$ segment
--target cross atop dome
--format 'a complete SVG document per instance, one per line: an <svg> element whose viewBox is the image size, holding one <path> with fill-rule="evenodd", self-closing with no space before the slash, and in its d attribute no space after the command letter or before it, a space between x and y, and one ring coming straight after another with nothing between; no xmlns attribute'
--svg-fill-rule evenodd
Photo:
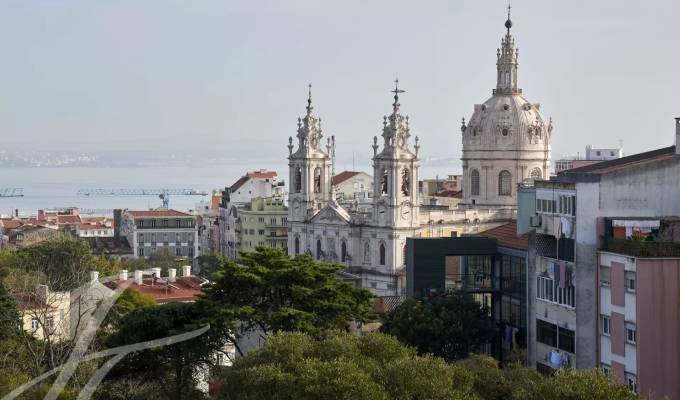
<svg viewBox="0 0 680 400"><path fill-rule="evenodd" d="M493 93L506 95L511 94L521 94L521 89L518 88L517 83L518 78L517 74L518 66L518 51L515 47L515 41L510 32L510 28L514 25L510 18L511 6L512 5L508 4L508 16L505 25L507 32L505 36L502 40L501 47L497 51L497 86Z"/></svg>
<svg viewBox="0 0 680 400"><path fill-rule="evenodd" d="M398 102L399 97L397 96L401 93L404 93L405 91L398 88L398 85L399 81L397 77L395 80L395 89L391 91L391 92L395 94L394 98L393 109L395 113L398 112L399 107L400 105Z"/></svg>

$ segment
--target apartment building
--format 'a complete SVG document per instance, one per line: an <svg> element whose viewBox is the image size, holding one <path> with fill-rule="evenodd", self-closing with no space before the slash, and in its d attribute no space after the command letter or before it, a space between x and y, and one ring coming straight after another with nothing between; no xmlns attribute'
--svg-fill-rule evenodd
<svg viewBox="0 0 680 400"><path fill-rule="evenodd" d="M137 211L124 210L121 214L120 232L122 236L126 237L136 257L147 257L162 249L167 251L176 256L190 260L198 255L198 235L197 216L174 210L159 210Z"/></svg>
<svg viewBox="0 0 680 400"><path fill-rule="evenodd" d="M262 246L287 250L288 229L287 227L288 207L284 205L282 198L271 197L266 198L255 198L248 204L239 209L238 213L237 246L238 252L254 251L256 246Z"/></svg>
<svg viewBox="0 0 680 400"><path fill-rule="evenodd" d="M680 398L680 381L676 378L680 367L680 308L676 305L680 292L680 218L605 218L603 244L597 253L598 277L599 346L598 355L600 368L617 376L633 390L642 394L654 393L655 398Z"/></svg>
<svg viewBox="0 0 680 400"><path fill-rule="evenodd" d="M284 188L284 182L279 182L275 171L261 170L248 172L230 186L221 191L220 196L217 223L217 236L215 240L217 244L216 248L221 255L234 259L237 255L237 236L238 210L256 198L278 197L283 199L285 197Z"/></svg>
<svg viewBox="0 0 680 400"><path fill-rule="evenodd" d="M604 364L623 381L636 374L637 369L627 357L642 353L639 341L635 350L627 349L628 344L618 340L656 326L654 321L644 324L623 308L611 308L640 303L639 293L634 300L621 290L634 269L641 264L649 264L649 260L625 260L608 254L604 258L602 251L607 251L607 224L609 220L677 218L680 212L680 149L677 145L602 162L561 172L551 180L518 186L518 234L529 233L529 282L530 316L535 319L536 331L529 344L535 350L530 361L539 369L547 372L565 366L588 369ZM648 284L662 286L651 289L654 293L652 302L663 306L660 310L667 310L675 324L678 320L677 290L673 301L663 296L665 282L649 280ZM612 263L617 266L609 271L611 277L616 276L616 293L601 289L599 275L607 273L606 267L612 268ZM601 339L601 324L617 325L616 343ZM677 335L659 336L655 345L677 350ZM631 384L631 390L667 390L656 380L642 386L643 379L639 379L639 384ZM643 222L615 224L610 226L612 232L635 232L635 226ZM657 368L678 372L675 360L659 358ZM611 351L614 344L616 353L603 359L603 346ZM676 144L680 139L680 119L676 119ZM625 255L628 248L636 244L632 241L619 249ZM602 302L602 296L607 296L615 302ZM606 316L612 320L602 320L602 309ZM653 315L653 310L649 309L647 315Z"/></svg>

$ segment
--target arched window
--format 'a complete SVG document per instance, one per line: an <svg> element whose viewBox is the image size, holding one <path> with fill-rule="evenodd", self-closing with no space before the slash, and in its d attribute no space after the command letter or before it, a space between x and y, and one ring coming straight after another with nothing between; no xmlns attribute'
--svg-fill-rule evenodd
<svg viewBox="0 0 680 400"><path fill-rule="evenodd" d="M347 248L346 243L347 242L343 241L341 243L341 260L342 262L346 262L347 256Z"/></svg>
<svg viewBox="0 0 680 400"><path fill-rule="evenodd" d="M537 179L541 179L542 177L542 173L540 168L537 167L533 169L530 174L530 178L535 180Z"/></svg>
<svg viewBox="0 0 680 400"><path fill-rule="evenodd" d="M318 167L314 169L314 193L321 193L321 169L322 168Z"/></svg>
<svg viewBox="0 0 680 400"><path fill-rule="evenodd" d="M404 196L409 196L410 190L410 172L408 168L404 168L402 171L402 177L401 190Z"/></svg>
<svg viewBox="0 0 680 400"><path fill-rule="evenodd" d="M296 167L295 171L294 182L294 189L296 193L300 193L301 191L302 182L301 169L300 167Z"/></svg>
<svg viewBox="0 0 680 400"><path fill-rule="evenodd" d="M502 196L511 196L511 173L506 170L504 170L499 173L498 186L498 194Z"/></svg>
<svg viewBox="0 0 680 400"><path fill-rule="evenodd" d="M473 169L470 174L471 188L471 195L474 196L479 196L480 194L480 178L479 171L475 169Z"/></svg>
<svg viewBox="0 0 680 400"><path fill-rule="evenodd" d="M404 244L402 252L403 254L402 253L403 264L406 265L407 263L407 244Z"/></svg>
<svg viewBox="0 0 680 400"><path fill-rule="evenodd" d="M381 181L381 188L380 186L381 194L383 194L384 195L388 193L388 175L387 170L383 170L382 172Z"/></svg>
<svg viewBox="0 0 680 400"><path fill-rule="evenodd" d="M321 239L317 239L316 246L316 259L319 260L321 259L322 253L322 248Z"/></svg>
<svg viewBox="0 0 680 400"><path fill-rule="evenodd" d="M370 245L368 241L364 243L364 253L363 262L367 264L370 264Z"/></svg>
<svg viewBox="0 0 680 400"><path fill-rule="evenodd" d="M386 257L386 252L384 243L381 243L379 247L379 259L380 265L385 265Z"/></svg>
<svg viewBox="0 0 680 400"><path fill-rule="evenodd" d="M299 237L296 236L294 239L294 249L295 255L298 255L300 252L300 246Z"/></svg>

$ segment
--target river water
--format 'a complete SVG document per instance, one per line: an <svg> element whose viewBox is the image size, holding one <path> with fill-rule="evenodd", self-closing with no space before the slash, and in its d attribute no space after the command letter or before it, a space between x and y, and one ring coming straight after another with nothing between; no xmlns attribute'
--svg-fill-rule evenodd
<svg viewBox="0 0 680 400"><path fill-rule="evenodd" d="M244 162L225 165L112 168L73 167L69 168L0 168L0 188L8 188L19 187L24 189L24 197L10 198L0 198L0 214L10 215L17 208L21 215L33 215L41 208L68 207L74 206L86 209L104 209L125 208L142 210L161 206L161 200L156 196L102 196L96 197L80 196L75 193L80 189L94 189L98 188L163 189L185 188L208 192L231 185L247 171L256 169L257 162L248 165ZM170 207L179 210L193 210L198 202L208 197L198 196L170 196ZM445 176L447 168L437 168L424 165L421 169L421 177ZM278 165L266 165L262 167L275 170L279 173L279 180L287 180L288 170L284 160ZM364 168L369 174L371 169Z"/></svg>

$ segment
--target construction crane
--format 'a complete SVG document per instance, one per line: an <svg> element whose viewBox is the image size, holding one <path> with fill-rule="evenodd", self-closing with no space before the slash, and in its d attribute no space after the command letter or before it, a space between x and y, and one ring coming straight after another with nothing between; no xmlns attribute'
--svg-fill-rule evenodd
<svg viewBox="0 0 680 400"><path fill-rule="evenodd" d="M81 189L77 191L77 195L92 196L157 196L162 200L164 209L169 208L169 201L170 195L199 196L207 196L208 192L191 189L128 189L124 188L118 189L103 189Z"/></svg>
<svg viewBox="0 0 680 400"><path fill-rule="evenodd" d="M23 188L0 188L0 197L22 197L24 196L23 192Z"/></svg>

